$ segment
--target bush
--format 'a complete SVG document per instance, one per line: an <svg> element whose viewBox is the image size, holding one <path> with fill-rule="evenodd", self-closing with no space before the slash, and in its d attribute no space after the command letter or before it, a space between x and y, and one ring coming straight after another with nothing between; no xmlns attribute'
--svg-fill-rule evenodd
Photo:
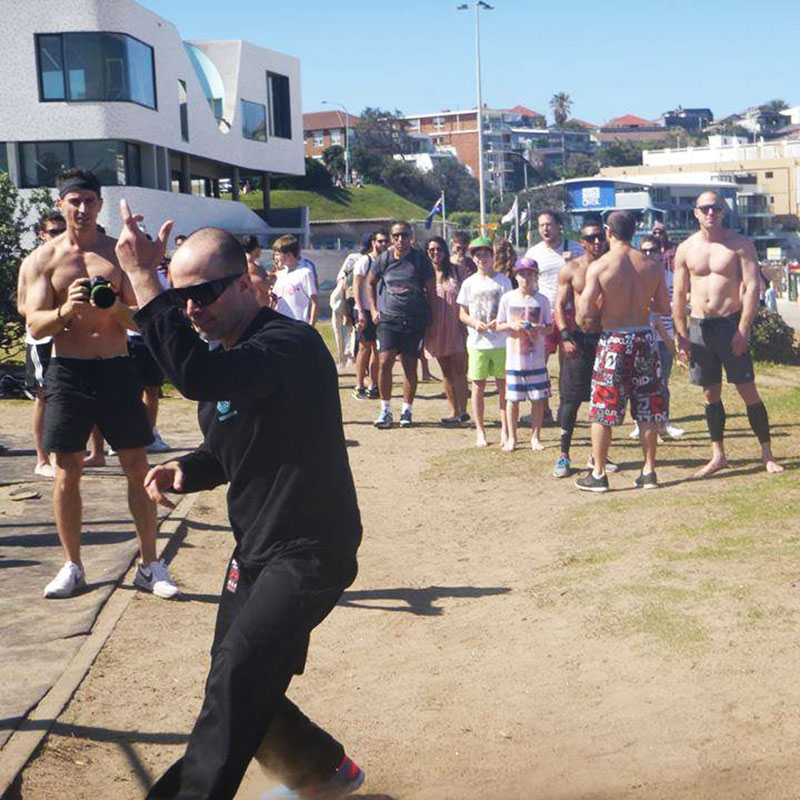
<svg viewBox="0 0 800 800"><path fill-rule="evenodd" d="M794 331L779 315L763 307L758 311L752 327L750 345L751 355L755 360L781 364L796 364L800 362L800 351L794 341Z"/></svg>
<svg viewBox="0 0 800 800"><path fill-rule="evenodd" d="M281 178L272 182L271 188L278 190L301 190L325 192L333 187L331 176L322 162L312 158L306 157L305 162L305 175L295 177Z"/></svg>

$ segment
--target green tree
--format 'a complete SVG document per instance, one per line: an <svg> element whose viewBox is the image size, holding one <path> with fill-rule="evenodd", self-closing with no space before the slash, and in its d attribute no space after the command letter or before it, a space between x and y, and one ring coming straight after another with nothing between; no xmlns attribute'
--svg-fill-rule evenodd
<svg viewBox="0 0 800 800"><path fill-rule="evenodd" d="M344 175L346 165L344 156L345 154L344 148L338 145L332 145L324 150L322 154L322 161L331 176Z"/></svg>
<svg viewBox="0 0 800 800"><path fill-rule="evenodd" d="M781 99L773 99L768 102L760 106L761 109L770 111L779 112L789 108L788 103Z"/></svg>
<svg viewBox="0 0 800 800"><path fill-rule="evenodd" d="M450 211L473 211L479 207L478 182L469 172L463 164L454 158L436 159L431 175L431 179L439 192L445 191L446 210L449 216Z"/></svg>
<svg viewBox="0 0 800 800"><path fill-rule="evenodd" d="M281 190L300 190L323 191L330 190L332 186L331 176L323 163L310 157L305 157L305 175L296 177L282 178L273 182L270 188Z"/></svg>
<svg viewBox="0 0 800 800"><path fill-rule="evenodd" d="M19 267L24 258L38 244L35 237L39 217L55 206L49 189L34 189L27 200L21 196L16 186L6 173L0 173L0 347L7 350L18 343L24 332L24 324L16 309L16 290Z"/></svg>

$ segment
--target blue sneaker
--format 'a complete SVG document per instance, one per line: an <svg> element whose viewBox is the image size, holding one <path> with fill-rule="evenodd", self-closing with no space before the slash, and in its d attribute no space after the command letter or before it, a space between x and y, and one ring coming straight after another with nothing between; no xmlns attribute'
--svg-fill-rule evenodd
<svg viewBox="0 0 800 800"><path fill-rule="evenodd" d="M326 783L293 789L280 785L261 795L261 800L335 800L349 796L356 791L364 783L365 773L349 757L345 756L344 760L332 777Z"/></svg>
<svg viewBox="0 0 800 800"><path fill-rule="evenodd" d="M373 424L377 429L389 429L393 427L393 416L391 411L387 410L388 411L381 411Z"/></svg>
<svg viewBox="0 0 800 800"><path fill-rule="evenodd" d="M558 459L555 465L552 475L556 478L564 478L569 476L572 473L570 460L568 455L562 454Z"/></svg>
<svg viewBox="0 0 800 800"><path fill-rule="evenodd" d="M401 413L400 418L400 427L410 427L412 424L412 414L411 410L406 410Z"/></svg>

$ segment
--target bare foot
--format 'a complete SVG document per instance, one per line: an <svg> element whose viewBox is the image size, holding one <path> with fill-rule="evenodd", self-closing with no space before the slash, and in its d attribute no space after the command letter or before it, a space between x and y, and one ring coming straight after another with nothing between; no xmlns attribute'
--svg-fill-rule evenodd
<svg viewBox="0 0 800 800"><path fill-rule="evenodd" d="M83 465L86 467L101 467L106 465L105 458L103 454L95 456L89 456L84 459Z"/></svg>
<svg viewBox="0 0 800 800"><path fill-rule="evenodd" d="M509 438L501 445L501 449L506 452L511 452L515 450L516 444L516 440Z"/></svg>
<svg viewBox="0 0 800 800"><path fill-rule="evenodd" d="M541 451L545 449L545 445L544 445L537 439L531 438L531 447L532 451L536 452L537 451Z"/></svg>
<svg viewBox="0 0 800 800"><path fill-rule="evenodd" d="M728 467L728 463L726 457L714 457L705 465L694 474L694 478L702 478L707 477L719 471Z"/></svg>
<svg viewBox="0 0 800 800"><path fill-rule="evenodd" d="M784 471L784 468L780 465L772 458L764 458L763 461L765 468L768 473L774 474L778 474Z"/></svg>
<svg viewBox="0 0 800 800"><path fill-rule="evenodd" d="M488 444L485 433L482 431L478 431L476 435L476 447L487 447Z"/></svg>
<svg viewBox="0 0 800 800"><path fill-rule="evenodd" d="M43 463L38 463L34 469L34 474L41 477L48 478L55 478L55 472L53 466L47 462Z"/></svg>

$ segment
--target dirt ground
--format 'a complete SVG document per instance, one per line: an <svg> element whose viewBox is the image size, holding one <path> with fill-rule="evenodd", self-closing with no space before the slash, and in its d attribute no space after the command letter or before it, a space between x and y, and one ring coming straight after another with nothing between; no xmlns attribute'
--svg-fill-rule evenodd
<svg viewBox="0 0 800 800"><path fill-rule="evenodd" d="M800 617L798 491L800 370L775 368L758 373L774 426L776 454L788 469L781 477L766 476L755 459L758 451L739 400L726 389L730 470L703 482L687 480L709 453L700 395L680 372L673 380L673 416L689 433L659 450L661 489L645 492L631 488L641 462L638 444L628 440L629 425L616 432L613 454L623 465L607 496L587 494L549 476L557 454L557 430L545 430L546 451L500 453L496 427L487 450L473 448L473 429L445 430L434 423L447 412L437 383L421 385L412 430L377 431L371 426L378 404L351 399L352 375L341 375L346 434L365 527L358 577L338 608L313 636L306 674L296 679L289 694L308 714L339 738L368 775L358 797L388 800L501 798L549 800L645 798L771 798L800 798L800 685L797 680L797 636ZM16 795L27 800L143 797L145 787L181 752L200 705L219 589L231 544L222 489L200 496L171 568L184 593L182 603L137 595L45 744L24 773ZM187 401L167 400L158 426L165 435L195 412ZM270 783L253 765L237 797L256 798ZM574 464L588 456L588 427L580 426L573 447Z"/></svg>

